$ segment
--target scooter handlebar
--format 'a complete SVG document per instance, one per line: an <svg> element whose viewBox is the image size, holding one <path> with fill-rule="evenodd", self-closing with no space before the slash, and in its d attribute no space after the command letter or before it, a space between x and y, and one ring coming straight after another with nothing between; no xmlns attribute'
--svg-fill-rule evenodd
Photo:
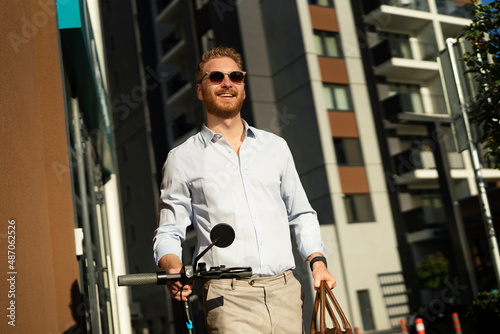
<svg viewBox="0 0 500 334"><path fill-rule="evenodd" d="M167 274L163 271L152 273L139 273L135 274L121 275L117 277L117 281L119 286L132 286L149 285L153 285L164 284L161 278L165 279L166 278L172 280L176 279L180 279L184 276L181 274Z"/></svg>
<svg viewBox="0 0 500 334"><path fill-rule="evenodd" d="M239 278L246 278L252 275L252 267L241 267L227 268L223 267L215 267L206 272L206 270L194 272L187 270L186 273L168 274L164 271L160 271L152 273L142 273L123 275L117 277L118 286L129 286L152 285L164 285L169 280L198 279L216 279Z"/></svg>

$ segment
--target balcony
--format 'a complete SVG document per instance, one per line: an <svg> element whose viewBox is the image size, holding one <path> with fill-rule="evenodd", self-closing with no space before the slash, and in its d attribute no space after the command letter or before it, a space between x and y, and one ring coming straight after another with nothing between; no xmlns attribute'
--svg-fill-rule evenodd
<svg viewBox="0 0 500 334"><path fill-rule="evenodd" d="M427 121L432 121L436 119L431 117L435 116L440 117L443 115L448 117L448 115L445 103L444 95L436 94L421 96L418 94L399 93L389 97L381 101L382 108L385 114L385 119L394 122L402 123L406 121L416 120L421 121L426 120L422 117L411 117L416 114L430 116ZM424 111L424 103L428 106Z"/></svg>
<svg viewBox="0 0 500 334"><path fill-rule="evenodd" d="M406 9L410 9L424 11L428 12L429 10L428 4L426 0L422 1L414 0L364 0L363 3L366 15L367 14L383 5L400 8Z"/></svg>
<svg viewBox="0 0 500 334"><path fill-rule="evenodd" d="M180 20L182 18L180 0L157 0L157 11L158 15L157 20L158 22L169 23Z"/></svg>
<svg viewBox="0 0 500 334"><path fill-rule="evenodd" d="M436 43L424 42L419 42L418 45L419 46L420 56L421 60L430 61L436 61L437 58L439 53L439 50Z"/></svg>
<svg viewBox="0 0 500 334"><path fill-rule="evenodd" d="M431 56L424 53L419 59L415 59L408 40L405 44L400 40L394 40L386 39L371 48L372 58L375 66L374 73L379 76L384 76L393 80L402 80L410 78L421 81L427 80L439 74L439 67L437 61L420 60ZM427 44L420 43L419 45L429 47Z"/></svg>
<svg viewBox="0 0 500 334"><path fill-rule="evenodd" d="M436 4L437 10L439 14L452 16L460 18L471 19L474 17L472 7L469 1L460 1L452 0L454 1L446 0L436 0ZM457 3L462 3L462 5L457 5Z"/></svg>
<svg viewBox="0 0 500 334"><path fill-rule="evenodd" d="M416 208L405 211L403 215L406 227L406 231L409 233L414 233L425 229L434 228L444 227L447 221L445 209L442 207L422 206Z"/></svg>
<svg viewBox="0 0 500 334"><path fill-rule="evenodd" d="M428 169L435 168L435 164L432 152L419 151L418 149L408 149L393 157L395 166L397 166L397 170L399 175L414 171L418 169Z"/></svg>
<svg viewBox="0 0 500 334"><path fill-rule="evenodd" d="M415 0L364 0L363 3L366 15L365 19L365 23L373 25L379 28L388 29L393 29L405 31L414 31L419 29L431 22L428 12L430 11L426 0L421 1Z"/></svg>
<svg viewBox="0 0 500 334"><path fill-rule="evenodd" d="M410 148L398 154L393 157L397 172L399 176L421 169L436 169L436 165L433 152L429 151L424 151L414 148ZM464 163L461 154L457 152L447 152L448 162L450 169L464 169ZM409 178L407 181L411 181Z"/></svg>
<svg viewBox="0 0 500 334"><path fill-rule="evenodd" d="M192 85L189 81L185 80L182 72L180 72L175 75L167 82L168 102L169 105L182 105L184 101L190 98L190 93L194 94L193 91Z"/></svg>
<svg viewBox="0 0 500 334"><path fill-rule="evenodd" d="M180 32L175 31L169 35L161 41L162 49L164 54L162 58L162 62L167 63L176 63L183 59L183 55L185 51L186 45L185 39L182 36Z"/></svg>

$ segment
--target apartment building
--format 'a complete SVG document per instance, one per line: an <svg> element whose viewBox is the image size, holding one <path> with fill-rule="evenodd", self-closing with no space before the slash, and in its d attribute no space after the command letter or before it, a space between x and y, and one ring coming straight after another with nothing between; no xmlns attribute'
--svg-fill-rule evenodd
<svg viewBox="0 0 500 334"><path fill-rule="evenodd" d="M439 252L450 261L450 280L455 279L468 287L462 298L469 303L477 291L487 289L491 281L484 277L486 270L481 273L477 270L487 262L488 254L478 255L477 248L484 248L484 240L470 240L471 225L464 225L463 209L458 203L471 202L467 198L477 195L478 190L469 152L457 150L456 139L463 130L453 126L452 109L457 107L446 93L446 77L438 60L439 52L446 49L446 39L460 36L464 26L470 24L471 12L468 1L402 1L370 1L354 1L358 30L363 33L365 44L363 50L365 69L371 85L370 93L376 121L379 141L384 152L386 177L390 191L391 200L407 285L414 291L418 291L414 281L416 264L431 254ZM496 189L500 174L489 161L483 161L483 176L488 189ZM411 297L423 306L436 298L423 290ZM480 263L472 264L473 257Z"/></svg>

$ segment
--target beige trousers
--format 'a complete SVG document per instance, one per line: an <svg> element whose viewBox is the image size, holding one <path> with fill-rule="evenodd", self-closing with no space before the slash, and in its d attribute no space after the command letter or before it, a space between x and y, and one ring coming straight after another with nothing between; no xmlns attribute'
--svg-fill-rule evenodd
<svg viewBox="0 0 500 334"><path fill-rule="evenodd" d="M288 270L280 275L265 277L242 279L234 279L208 280L203 283L203 298L207 331L211 334L221 333L282 334L303 334L302 315L303 293L301 285L293 275L292 271Z"/></svg>

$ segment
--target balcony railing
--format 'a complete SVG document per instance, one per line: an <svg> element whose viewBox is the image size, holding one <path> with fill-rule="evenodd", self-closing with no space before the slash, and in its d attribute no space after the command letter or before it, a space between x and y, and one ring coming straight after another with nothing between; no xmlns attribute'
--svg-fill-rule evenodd
<svg viewBox="0 0 500 334"><path fill-rule="evenodd" d="M443 115L444 115L448 114L448 110L447 110L445 98L443 94L432 94L429 96L432 107L432 114Z"/></svg>
<svg viewBox="0 0 500 334"><path fill-rule="evenodd" d="M371 48L372 59L375 66L374 73L379 76L384 76L393 80L406 80L410 78L417 80L428 80L438 75L439 71L439 67L437 61L427 61L422 59L422 55L415 55L416 47L410 48L410 43L402 40L386 39Z"/></svg>
<svg viewBox="0 0 500 334"><path fill-rule="evenodd" d="M439 14L448 15L463 18L470 19L474 18L472 6L464 1L464 4L461 6L459 6L455 3L458 1L436 0L436 6Z"/></svg>
<svg viewBox="0 0 500 334"><path fill-rule="evenodd" d="M184 1L178 0L157 0L157 21L165 23L179 22L183 19L181 13Z"/></svg>
<svg viewBox="0 0 500 334"><path fill-rule="evenodd" d="M401 39L386 39L375 45L372 49L372 54L374 65L378 66L392 58L414 59L409 40Z"/></svg>
<svg viewBox="0 0 500 334"><path fill-rule="evenodd" d="M481 164L483 168L492 169L497 169L498 161L493 158L492 156L485 154L489 151L483 147L483 144L479 144L477 148L478 148L478 152L480 163Z"/></svg>
<svg viewBox="0 0 500 334"><path fill-rule="evenodd" d="M174 32L163 39L162 39L161 43L163 54L165 54L172 50L182 39L182 37L179 32Z"/></svg>
<svg viewBox="0 0 500 334"><path fill-rule="evenodd" d="M432 115L444 115L448 114L444 95L440 94L432 94L424 96L421 96L417 93L400 93L389 97L382 101L381 103L387 120L394 121L397 119L397 115L404 112ZM424 110L424 105L423 101L425 98L427 108L433 108Z"/></svg>
<svg viewBox="0 0 500 334"><path fill-rule="evenodd" d="M427 0L365 0L363 1L365 13L368 13L382 5L387 5L402 8L424 11L428 12L429 8Z"/></svg>
<svg viewBox="0 0 500 334"><path fill-rule="evenodd" d="M188 83L188 81L184 79L182 73L179 73L172 77L172 79L167 82L167 89L169 97L172 97L176 93L183 87Z"/></svg>
<svg viewBox="0 0 500 334"><path fill-rule="evenodd" d="M170 3L174 1L175 0L158 0L156 1L157 9L157 13L161 13Z"/></svg>
<svg viewBox="0 0 500 334"><path fill-rule="evenodd" d="M397 119L397 115L403 112L416 112L410 97L406 94L396 94L389 97L382 101L382 107L385 113L385 119L393 121Z"/></svg>
<svg viewBox="0 0 500 334"><path fill-rule="evenodd" d="M404 174L419 169L436 169L436 165L434 157L434 153L430 151L422 151L418 149L414 148L410 148L400 153L393 157L396 168L399 174ZM462 157L460 153L454 152L447 152L448 163L451 169L463 169L464 165Z"/></svg>
<svg viewBox="0 0 500 334"><path fill-rule="evenodd" d="M420 57L415 56L412 50L410 41L406 39L392 39L388 38L375 45L371 51L375 67L387 61L392 58L396 58L420 60L431 61L435 62L439 51L437 46L435 43L427 42L417 42L420 49Z"/></svg>
<svg viewBox="0 0 500 334"><path fill-rule="evenodd" d="M426 42L419 42L420 49L421 55L421 60L432 61L436 61L436 59L439 53L439 50L436 43Z"/></svg>
<svg viewBox="0 0 500 334"><path fill-rule="evenodd" d="M446 217L446 213L443 207L437 207L423 206L421 207L415 208L404 212L403 215L406 226L407 232L411 233L419 231L427 228L431 228L440 227L445 225L447 220Z"/></svg>

